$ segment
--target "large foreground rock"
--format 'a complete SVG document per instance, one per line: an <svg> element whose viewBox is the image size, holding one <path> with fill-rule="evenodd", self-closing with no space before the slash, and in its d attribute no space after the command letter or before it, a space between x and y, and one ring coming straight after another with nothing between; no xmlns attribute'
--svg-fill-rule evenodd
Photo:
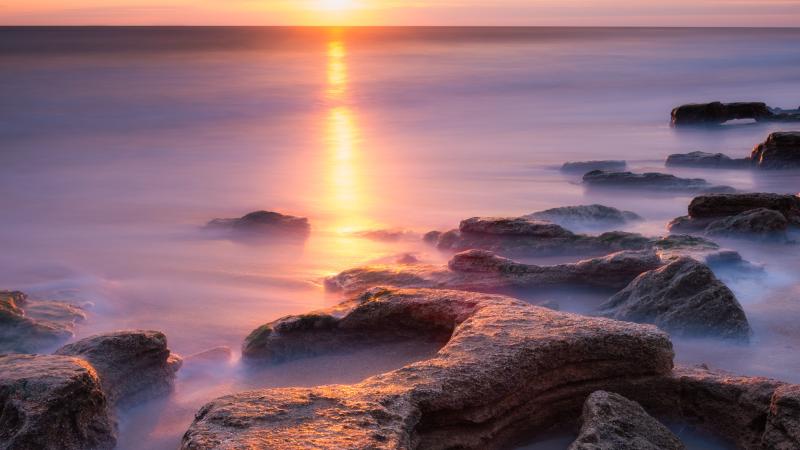
<svg viewBox="0 0 800 450"><path fill-rule="evenodd" d="M21 355L0 355L0 448L11 450L62 450L111 449L115 446L114 422L109 416L106 397L101 388L100 382L93 368L83 360L65 356Z"/></svg>
<svg viewBox="0 0 800 450"><path fill-rule="evenodd" d="M561 207L540 211L522 217L534 220L543 220L558 224L569 229L586 229L607 228L619 226L632 222L644 220L643 218L634 212L620 210L615 208L597 204L585 205Z"/></svg>
<svg viewBox="0 0 800 450"><path fill-rule="evenodd" d="M63 302L32 300L26 294L16 291L0 291L0 352L33 353L39 351L50 350L73 336L76 322L85 319L85 315L80 308Z"/></svg>
<svg viewBox="0 0 800 450"><path fill-rule="evenodd" d="M772 398L769 410L769 418L763 438L763 446L768 449L781 450L791 450L800 448L800 385L785 385L777 389Z"/></svg>
<svg viewBox="0 0 800 450"><path fill-rule="evenodd" d="M629 172L610 172L598 170L586 173L583 177L583 184L591 188L620 189L627 189L634 193L640 190L647 190L664 192L691 193L733 192L736 190L729 186L712 185L703 179L695 178L681 178L674 175L655 172L649 172L640 174Z"/></svg>
<svg viewBox="0 0 800 450"><path fill-rule="evenodd" d="M666 162L666 166L681 167L691 167L714 168L735 169L746 168L750 167L750 160L746 158L735 159L721 153L711 153L698 151L682 154L672 154L667 157Z"/></svg>
<svg viewBox="0 0 800 450"><path fill-rule="evenodd" d="M565 162L562 166L561 171L566 173L583 174L595 170L622 171L626 169L627 163L623 160L596 160L592 161Z"/></svg>
<svg viewBox="0 0 800 450"><path fill-rule="evenodd" d="M765 142L760 144L755 147L750 157L751 163L756 167L763 169L793 169L800 168L800 132L775 132L770 134Z"/></svg>
<svg viewBox="0 0 800 450"><path fill-rule="evenodd" d="M309 234L310 230L310 226L306 218L292 216L270 211L255 211L238 218L214 219L207 224L207 228L211 230L217 230L231 232L241 236L296 236L303 237Z"/></svg>
<svg viewBox="0 0 800 450"><path fill-rule="evenodd" d="M535 307L508 297L443 290L397 290L376 288L331 310L308 316L289 317L253 332L242 349L246 361L274 362L316 354L349 349L391 336L446 336L446 344L434 357L353 385L259 390L220 398L203 407L183 440L183 449L230 448L246 445L269 448L491 448L522 431L559 424L565 414L576 415L584 398L602 384L670 373L673 352L667 336L653 327L568 314Z"/></svg>
<svg viewBox="0 0 800 450"><path fill-rule="evenodd" d="M618 394L601 391L591 393L583 407L581 418L582 425L577 440L570 445L569 450L682 450L686 447L671 431L651 416L637 403Z"/></svg>
<svg viewBox="0 0 800 450"><path fill-rule="evenodd" d="M92 336L67 345L58 350L55 354L79 357L89 362L98 372L104 389L111 403L118 404L132 403L168 393L172 389L176 371L180 368L181 358L169 352L165 335L157 331L122 331Z"/></svg>
<svg viewBox="0 0 800 450"><path fill-rule="evenodd" d="M800 121L800 110L782 110L778 108L770 108L765 103L757 102L747 102L729 103L714 102L702 104L686 104L673 109L671 113L671 122L673 126L710 125L719 125L732 120L753 119L760 122L767 121L781 122Z"/></svg>
<svg viewBox="0 0 800 450"><path fill-rule="evenodd" d="M708 267L690 258L684 257L677 260L664 267L645 273L636 278L631 284L604 303L599 310L600 315L620 320L654 324L676 336L713 336L730 339L745 340L749 338L751 330L743 309L730 289L717 279Z"/></svg>

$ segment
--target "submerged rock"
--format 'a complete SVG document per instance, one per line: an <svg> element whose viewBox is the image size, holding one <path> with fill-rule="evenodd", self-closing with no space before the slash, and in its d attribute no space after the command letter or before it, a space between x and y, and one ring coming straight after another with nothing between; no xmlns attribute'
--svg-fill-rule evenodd
<svg viewBox="0 0 800 450"><path fill-rule="evenodd" d="M67 345L59 349L55 354L73 356L85 359L96 369L102 382L103 388L111 403L120 404L132 403L168 393L172 390L175 374L181 364L181 358L169 352L165 335L157 331L122 331L92 336Z"/></svg>
<svg viewBox="0 0 800 450"><path fill-rule="evenodd" d="M631 190L641 189L670 192L733 192L736 190L729 186L712 185L703 179L693 179L681 178L674 175L654 172L640 174L629 172L608 172L599 170L586 173L583 177L583 183L588 186L594 188L633 189Z"/></svg>
<svg viewBox="0 0 800 450"><path fill-rule="evenodd" d="M311 319L289 318L279 321L280 326L265 326L246 342L243 353L248 360L279 361L348 348L394 333L441 336L448 340L435 356L352 385L259 390L221 397L203 407L182 440L183 449L231 448L248 444L266 448L495 448L524 431L548 428L561 422L565 415L576 417L584 398L599 387L670 373L673 353L667 336L653 327L557 312L533 306L507 297L446 290L394 290L377 288Z"/></svg>
<svg viewBox="0 0 800 450"><path fill-rule="evenodd" d="M687 257L678 259L666 266L640 275L627 287L612 297L599 308L599 315L620 320L654 324L674 335L695 337L707 335L729 339L747 340L751 332L748 321L742 308L735 296L725 284L718 280L707 266Z"/></svg>
<svg viewBox="0 0 800 450"><path fill-rule="evenodd" d="M507 256L590 255L601 255L623 250L639 250L648 247L649 239L639 234L615 231L595 236L574 233L554 223L521 217L513 218L477 217L462 221L458 229L445 232L432 232L425 235L426 242L433 243L441 250L453 251L457 252L472 249L488 250Z"/></svg>
<svg viewBox="0 0 800 450"><path fill-rule="evenodd" d="M94 369L83 360L65 356L55 356L10 354L0 356L0 448L12 450L25 450L29 449L58 450L112 449L115 445L114 422L109 415L106 398Z"/></svg>
<svg viewBox="0 0 800 450"><path fill-rule="evenodd" d="M562 172L582 174L595 170L620 171L625 170L627 165L625 160L597 160L595 161L567 162L562 165L561 170Z"/></svg>
<svg viewBox="0 0 800 450"><path fill-rule="evenodd" d="M666 166L698 167L707 168L724 168L729 169L742 168L746 168L750 167L750 160L746 158L735 159L721 153L710 153L698 151L682 154L672 154L667 157L666 162Z"/></svg>
<svg viewBox="0 0 800 450"><path fill-rule="evenodd" d="M800 132L795 131L793 132L775 132L770 134L765 142L756 146L751 154L750 159L751 163L756 167L763 169L793 169L800 168ZM798 113L798 120L800 120L800 113Z"/></svg>
<svg viewBox="0 0 800 450"><path fill-rule="evenodd" d="M0 352L32 353L50 349L73 337L75 323L86 318L81 308L62 302L46 301L29 299L26 294L16 291L0 291Z"/></svg>
<svg viewBox="0 0 800 450"><path fill-rule="evenodd" d="M635 213L630 211L623 211L615 208L597 204L587 205L560 207L536 212L522 217L534 220L545 220L569 228L589 228L612 227L626 224L630 222L643 220L643 218Z"/></svg>
<svg viewBox="0 0 800 450"><path fill-rule="evenodd" d="M542 266L525 264L501 257L489 251L470 250L454 255L447 267L424 265L407 267L387 266L370 266L348 270L325 280L326 289L337 291L341 290L350 293L359 292L377 285L401 287L456 289L483 292L503 292L518 289L538 289L556 286L572 287L585 286L612 289L621 289L640 274L661 266L662 262L654 251L623 251L603 257L580 261L576 263Z"/></svg>
<svg viewBox="0 0 800 450"><path fill-rule="evenodd" d="M673 109L671 115L671 122L673 126L699 125L720 125L730 120L751 119L758 121L800 121L800 110L782 110L778 108L770 108L765 103L757 102L749 102L729 103L714 102L703 104L686 104Z"/></svg>
<svg viewBox="0 0 800 450"><path fill-rule="evenodd" d="M310 231L310 227L307 219L278 213L270 211L257 211L248 214L240 218L224 219L214 219L207 224L207 228L211 230L218 230L255 235L289 235L306 236Z"/></svg>
<svg viewBox="0 0 800 450"><path fill-rule="evenodd" d="M783 215L777 211L764 208L760 208L752 210L733 216L711 222L704 230L706 234L714 236L744 237L758 237L763 239L780 240L787 240L786 232L789 224L787 219Z"/></svg>
<svg viewBox="0 0 800 450"><path fill-rule="evenodd" d="M582 425L577 440L570 445L569 450L682 450L686 447L671 431L651 416L637 403L618 394L601 391L596 391L589 396L584 404L581 419Z"/></svg>

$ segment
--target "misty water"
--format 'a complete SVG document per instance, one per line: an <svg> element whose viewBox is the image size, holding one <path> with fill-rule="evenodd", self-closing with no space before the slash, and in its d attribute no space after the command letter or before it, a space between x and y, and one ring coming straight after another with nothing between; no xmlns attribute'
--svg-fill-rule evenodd
<svg viewBox="0 0 800 450"><path fill-rule="evenodd" d="M237 351L251 329L280 317L330 306L342 299L323 290L321 278L358 265L393 261L407 252L426 262L443 263L450 257L422 243L415 233L454 228L461 219L481 215L518 215L557 206L600 203L636 212L647 219L627 229L651 235L663 234L668 220L685 213L691 195L657 195L635 191L606 194L586 191L575 176L561 174L556 167L569 160L626 159L633 171L665 171L751 191L800 192L800 173L663 168L663 159L671 153L701 150L743 157L771 131L793 129L791 124L736 123L715 129L676 130L669 127L669 110L682 103L713 101L764 101L773 106L796 108L800 103L800 30L668 29L193 29L0 29L0 287L87 305L89 318L78 327L77 338L118 329L144 328L164 331L174 352L187 355L225 344ZM187 364L179 373L174 395L120 413L120 449L175 448L198 407L217 396L253 388L354 382L434 354L436 346L425 342L401 344L253 370L238 363ZM800 383L800 259L796 247L724 241L750 261L766 266L765 274L749 278L719 274L737 294L755 330L751 344L734 346L711 339L675 340L676 360ZM200 228L215 217L236 217L261 208L309 218L313 230L307 240L232 241L207 235ZM608 297L608 293L547 292L566 311L586 312ZM357 232L382 229L410 231L391 241L365 239ZM564 448L562 435L535 448Z"/></svg>

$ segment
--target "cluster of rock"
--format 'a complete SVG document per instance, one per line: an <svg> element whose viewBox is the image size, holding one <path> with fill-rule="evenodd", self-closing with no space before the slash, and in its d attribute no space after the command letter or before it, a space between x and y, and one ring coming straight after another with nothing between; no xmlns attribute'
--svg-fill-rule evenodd
<svg viewBox="0 0 800 450"><path fill-rule="evenodd" d="M757 145L748 157L742 158L732 158L721 153L709 153L697 151L684 154L671 154L666 161L666 166L677 166L732 169L745 168L772 169L793 169L800 168L800 132L774 132L769 135L766 141Z"/></svg>
<svg viewBox="0 0 800 450"><path fill-rule="evenodd" d="M75 323L85 319L85 314L81 308L64 302L37 300L29 298L26 294L16 291L0 291L0 353L12 352L27 353L50 350L74 336Z"/></svg>
<svg viewBox="0 0 800 450"><path fill-rule="evenodd" d="M113 407L166 393L170 388L182 360L168 351L166 338L162 333L153 331L128 331L93 336L62 347L54 355L6 354L0 355L0 442L3 449L112 449L116 443L116 422Z"/></svg>
<svg viewBox="0 0 800 450"><path fill-rule="evenodd" d="M613 172L597 170L586 173L583 177L583 184L591 188L620 189L641 189L668 192L688 192L693 193L732 192L736 191L732 186L714 185L703 179L697 178L683 178L670 174L655 172L640 173L626 172Z"/></svg>
<svg viewBox="0 0 800 450"><path fill-rule="evenodd" d="M302 316L290 316L260 327L249 336L242 350L245 362L268 363L333 352L395 339L425 336L444 342L436 356L354 384L303 388L264 389L225 396L206 404L182 440L182 449L222 449L256 446L267 448L431 448L499 449L535 432L581 426L580 436L571 448L629 448L614 445L638 445L630 448L682 448L679 441L647 414L694 425L716 434L742 448L796 448L800 441L800 387L764 378L740 377L703 368L673 367L673 348L667 335L653 326L550 311L508 297L451 290L374 288L329 310Z"/></svg>
<svg viewBox="0 0 800 450"><path fill-rule="evenodd" d="M232 237L240 236L249 237L292 236L299 237L306 237L310 231L310 225L306 218L292 216L270 211L255 211L238 218L215 219L206 224L206 229L230 233Z"/></svg>
<svg viewBox="0 0 800 450"><path fill-rule="evenodd" d="M788 194L760 193L744 193L740 194L707 195L694 198L688 208L688 215L676 218L667 225L670 232L683 233L703 233L709 235L736 237L745 237L778 240L787 240L787 230L791 227L800 226L800 197Z"/></svg>
<svg viewBox="0 0 800 450"><path fill-rule="evenodd" d="M674 127L700 125L719 125L732 120L751 119L761 122L779 122L800 121L800 109L792 110L783 110L779 108L772 108L761 102L746 102L730 103L712 102L703 104L688 104L677 107L671 111L671 122Z"/></svg>

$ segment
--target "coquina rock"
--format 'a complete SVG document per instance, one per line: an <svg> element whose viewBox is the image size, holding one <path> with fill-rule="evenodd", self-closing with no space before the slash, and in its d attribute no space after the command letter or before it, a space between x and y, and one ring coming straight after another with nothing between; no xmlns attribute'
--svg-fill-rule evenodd
<svg viewBox="0 0 800 450"><path fill-rule="evenodd" d="M773 414L771 406L779 388L787 389L788 384L764 378L738 376L701 367L672 367L672 348L665 334L652 327L548 311L507 297L445 290L376 288L330 310L307 316L292 316L255 330L244 344L245 359L250 362L275 362L348 349L386 339L427 336L447 341L435 356L351 385L256 390L220 397L201 408L182 441L183 449L285 448L400 449L490 449L503 448L525 436L558 428L576 429L583 403L591 393L600 390L618 393L642 405L648 413L708 430L741 448L760 449L768 422L779 423L782 412ZM786 434L774 434L782 445L798 445L797 440Z"/></svg>
<svg viewBox="0 0 800 450"><path fill-rule="evenodd" d="M347 386L258 390L219 398L202 408L183 440L183 449L232 448L249 445L264 448L492 448L520 431L559 424L566 411L576 417L584 398L600 386L620 380L668 374L672 366L672 347L666 335L653 327L562 313L532 306L508 297L455 291L418 289L409 290L376 288L327 312L317 313L313 319L305 316L290 317L254 331L242 347L245 361L274 362L351 348L391 336L447 336L445 345L433 358Z"/></svg>
<svg viewBox="0 0 800 450"><path fill-rule="evenodd" d="M80 308L63 302L45 301L31 299L24 293L17 291L0 291L0 353L10 352L23 353L31 353L39 351L50 350L73 336L76 322L85 319L85 314Z"/></svg>
<svg viewBox="0 0 800 450"><path fill-rule="evenodd" d="M731 169L741 169L750 167L750 162L749 158L733 158L721 153L711 153L698 151L682 154L672 154L667 157L665 166L686 167L718 168Z"/></svg>
<svg viewBox="0 0 800 450"><path fill-rule="evenodd" d="M769 135L766 141L756 146L750 156L750 160L753 165L759 168L766 169L793 169L800 168L800 132L774 132Z"/></svg>
<svg viewBox="0 0 800 450"><path fill-rule="evenodd" d="M583 184L589 188L627 189L635 193L639 190L648 190L665 192L688 193L716 193L735 192L735 189L729 186L713 185L703 179L695 178L681 178L674 175L655 172L649 172L640 174L629 172L610 172L598 170L586 173L583 177Z"/></svg>
<svg viewBox="0 0 800 450"><path fill-rule="evenodd" d="M588 161L568 162L563 164L561 168L562 172L578 174L583 174L595 170L620 171L624 171L627 165L625 160L595 160L593 161Z"/></svg>
<svg viewBox="0 0 800 450"><path fill-rule="evenodd" d="M6 354L0 356L0 448L11 450L65 450L110 449L115 446L115 424L109 413L106 397L103 392L97 374L90 364L80 359L66 356Z"/></svg>
<svg viewBox="0 0 800 450"><path fill-rule="evenodd" d="M671 431L651 416L637 403L617 394L604 391L598 391L591 394L587 399L583 407L581 418L582 425L577 440L570 445L569 450L682 450L686 447Z"/></svg>
<svg viewBox="0 0 800 450"><path fill-rule="evenodd" d="M209 222L206 227L211 230L218 230L232 232L242 235L285 235L306 236L310 231L310 226L306 218L292 216L270 211L255 211L238 218L215 219Z"/></svg>
<svg viewBox="0 0 800 450"><path fill-rule="evenodd" d="M730 339L747 340L751 332L749 324L742 308L735 296L726 285L716 278L711 270L705 265L687 257L682 257L663 267L640 275L627 287L612 297L599 308L599 315L620 320L654 324L677 336L713 336Z"/></svg>
<svg viewBox="0 0 800 450"><path fill-rule="evenodd" d="M560 207L536 212L522 217L530 219L548 221L570 229L578 228L583 229L605 228L623 225L629 223L643 220L643 218L634 212L620 210L615 208L597 204L587 205Z"/></svg>
<svg viewBox="0 0 800 450"><path fill-rule="evenodd" d="M532 289L559 286L582 286L604 288L614 290L622 289L639 274L664 265L655 251L619 252L603 257L584 260L576 263L545 266L523 264L483 250L470 250L455 255L446 267L418 264L369 266L348 270L325 280L325 287L330 291L360 292L377 285L401 287L434 288L456 289L483 292L506 292L518 289Z"/></svg>
<svg viewBox="0 0 800 450"><path fill-rule="evenodd" d="M172 390L175 374L181 364L181 358L171 353L167 346L167 339L163 333L156 331L135 330L109 333L92 336L67 345L59 349L55 354L79 357L89 362L96 370L102 382L103 388L112 404L127 404L166 394Z"/></svg>
<svg viewBox="0 0 800 450"><path fill-rule="evenodd" d="M783 110L779 108L770 108L765 103L757 102L744 102L730 103L713 102L702 104L686 104L673 109L671 113L671 122L673 126L710 125L720 125L731 120L748 119L753 119L760 122L779 122L800 121L800 110Z"/></svg>

